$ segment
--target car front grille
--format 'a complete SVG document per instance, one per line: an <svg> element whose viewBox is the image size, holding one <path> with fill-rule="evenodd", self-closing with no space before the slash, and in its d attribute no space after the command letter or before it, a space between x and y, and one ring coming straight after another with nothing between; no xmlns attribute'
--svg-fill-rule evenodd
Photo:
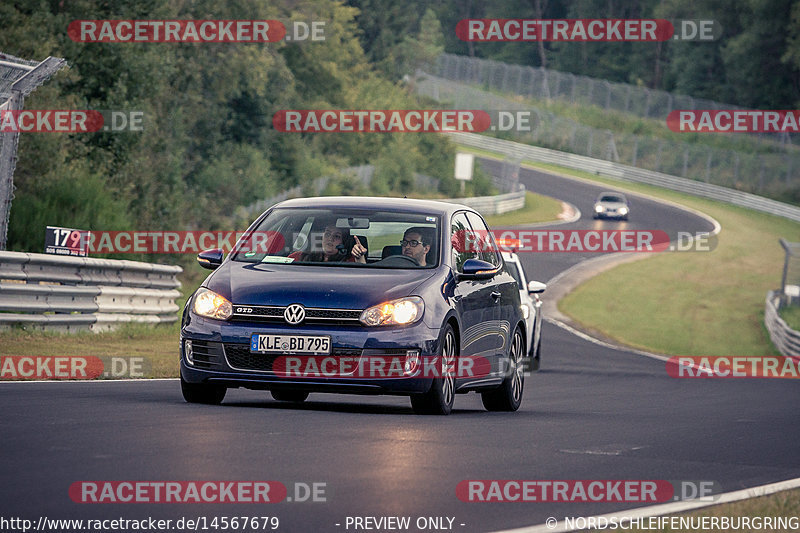
<svg viewBox="0 0 800 533"><path fill-rule="evenodd" d="M360 324L359 320L362 310L322 308L310 308L305 308L305 318L301 324L356 325ZM269 322L287 324L284 317L285 306L250 306L234 305L234 313L231 318L232 321Z"/></svg>
<svg viewBox="0 0 800 533"><path fill-rule="evenodd" d="M258 353L251 353L249 344L225 343L224 348L226 357L231 368L241 370L265 372L272 372L274 362L280 357L284 357L284 355L277 355ZM339 357L360 357L362 354L362 350L358 349L333 348L330 356Z"/></svg>

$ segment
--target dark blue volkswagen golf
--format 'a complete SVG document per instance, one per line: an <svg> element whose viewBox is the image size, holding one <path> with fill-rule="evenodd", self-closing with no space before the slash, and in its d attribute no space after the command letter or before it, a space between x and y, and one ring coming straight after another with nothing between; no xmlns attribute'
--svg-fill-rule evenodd
<svg viewBox="0 0 800 533"><path fill-rule="evenodd" d="M520 406L523 390L527 332L516 281L508 272L486 223L478 213L466 206L434 201L388 198L326 197L289 200L270 208L251 225L225 260L220 249L199 253L198 262L214 271L187 302L182 318L180 368L182 393L187 402L219 404L230 387L269 390L276 401L303 402L310 392L407 395L416 413L449 414L456 393L479 392L488 411L516 411Z"/></svg>

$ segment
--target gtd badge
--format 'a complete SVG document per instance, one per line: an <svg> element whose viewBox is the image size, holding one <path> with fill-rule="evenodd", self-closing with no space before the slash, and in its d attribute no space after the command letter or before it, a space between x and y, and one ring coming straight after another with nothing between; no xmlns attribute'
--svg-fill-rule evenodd
<svg viewBox="0 0 800 533"><path fill-rule="evenodd" d="M295 325L300 323L304 320L305 316L305 309L302 305L298 304L290 304L284 312L284 317L287 323Z"/></svg>

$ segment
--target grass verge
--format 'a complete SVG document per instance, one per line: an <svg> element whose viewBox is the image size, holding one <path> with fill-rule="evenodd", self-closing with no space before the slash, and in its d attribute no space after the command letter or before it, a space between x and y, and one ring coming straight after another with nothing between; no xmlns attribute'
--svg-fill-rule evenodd
<svg viewBox="0 0 800 533"><path fill-rule="evenodd" d="M779 312L782 319L786 322L789 327L796 331L800 331L800 306L795 305L788 307L782 308Z"/></svg>
<svg viewBox="0 0 800 533"><path fill-rule="evenodd" d="M486 220L490 227L494 227L518 225L542 222L555 221L562 210L561 202L555 199L529 192L526 192L524 208L518 210L498 215L487 216Z"/></svg>
<svg viewBox="0 0 800 533"><path fill-rule="evenodd" d="M714 217L723 227L712 252L664 253L642 261L619 266L595 277L580 286L559 303L559 309L589 331L594 331L627 345L656 352L675 355L779 355L771 343L763 321L766 292L779 284L784 254L778 240L782 237L790 241L799 240L800 223L718 202L641 184L626 183L554 165L523 161L532 167L607 185L616 190L636 192L682 204ZM468 151L497 158L492 152L463 147Z"/></svg>
<svg viewBox="0 0 800 533"><path fill-rule="evenodd" d="M684 355L777 355L763 324L765 295L779 283L783 259L779 238L795 240L800 233L800 224L777 217L714 201L694 197L645 185L622 183L575 171L567 171L572 175L611 185L617 189L643 193L682 204L713 216L722 226L715 249L710 252L665 253L646 260L617 267L584 283L559 303L559 308L588 329L594 329L627 345L667 354Z"/></svg>
<svg viewBox="0 0 800 533"><path fill-rule="evenodd" d="M107 363L112 358L124 358L128 365L135 357L139 360L137 364L141 370L141 374L133 377L153 378L178 377L178 338L179 324L175 324L152 326L141 324L125 324L115 331L98 333L86 332L65 334L37 331L14 330L1 333L0 338L0 356L52 357L77 356L102 358ZM4 365L3 379L7 379L10 375ZM126 372L117 377L131 377ZM110 372L106 366L105 371Z"/></svg>
<svg viewBox="0 0 800 533"><path fill-rule="evenodd" d="M785 517L797 520L797 510L800 506L800 489L794 489L756 498L706 508L688 513L677 513L666 516L687 520L694 518L696 528L682 528L678 522L679 527L653 528L646 527L642 529L632 528L619 529L613 528L608 531L642 532L687 533L698 531L702 529L713 529L719 531L734 531L746 533L752 533L766 531L791 531L791 528L768 527L765 518ZM729 517L734 520L733 527L729 529L722 527L711 528L710 523L715 518ZM757 527L747 527L735 528L737 517L749 517L752 525L757 523L752 519L758 519L762 525ZM707 520L705 528L700 520ZM647 526L647 519L643 519L643 525Z"/></svg>

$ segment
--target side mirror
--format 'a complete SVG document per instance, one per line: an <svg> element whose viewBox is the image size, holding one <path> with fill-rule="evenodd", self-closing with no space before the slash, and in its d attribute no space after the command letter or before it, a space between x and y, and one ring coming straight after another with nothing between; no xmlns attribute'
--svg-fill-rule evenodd
<svg viewBox="0 0 800 533"><path fill-rule="evenodd" d="M500 269L491 263L481 260L472 258L466 260L463 265L462 270L458 275L458 280L467 279L473 279L478 280L485 279L489 279L493 277L498 273Z"/></svg>
<svg viewBox="0 0 800 533"><path fill-rule="evenodd" d="M220 266L223 260L223 251L217 248L203 251L198 254L197 259L198 263L203 267L210 270L214 270Z"/></svg>
<svg viewBox="0 0 800 533"><path fill-rule="evenodd" d="M538 294L542 293L546 290L547 284L537 281L529 281L527 288L529 294Z"/></svg>

